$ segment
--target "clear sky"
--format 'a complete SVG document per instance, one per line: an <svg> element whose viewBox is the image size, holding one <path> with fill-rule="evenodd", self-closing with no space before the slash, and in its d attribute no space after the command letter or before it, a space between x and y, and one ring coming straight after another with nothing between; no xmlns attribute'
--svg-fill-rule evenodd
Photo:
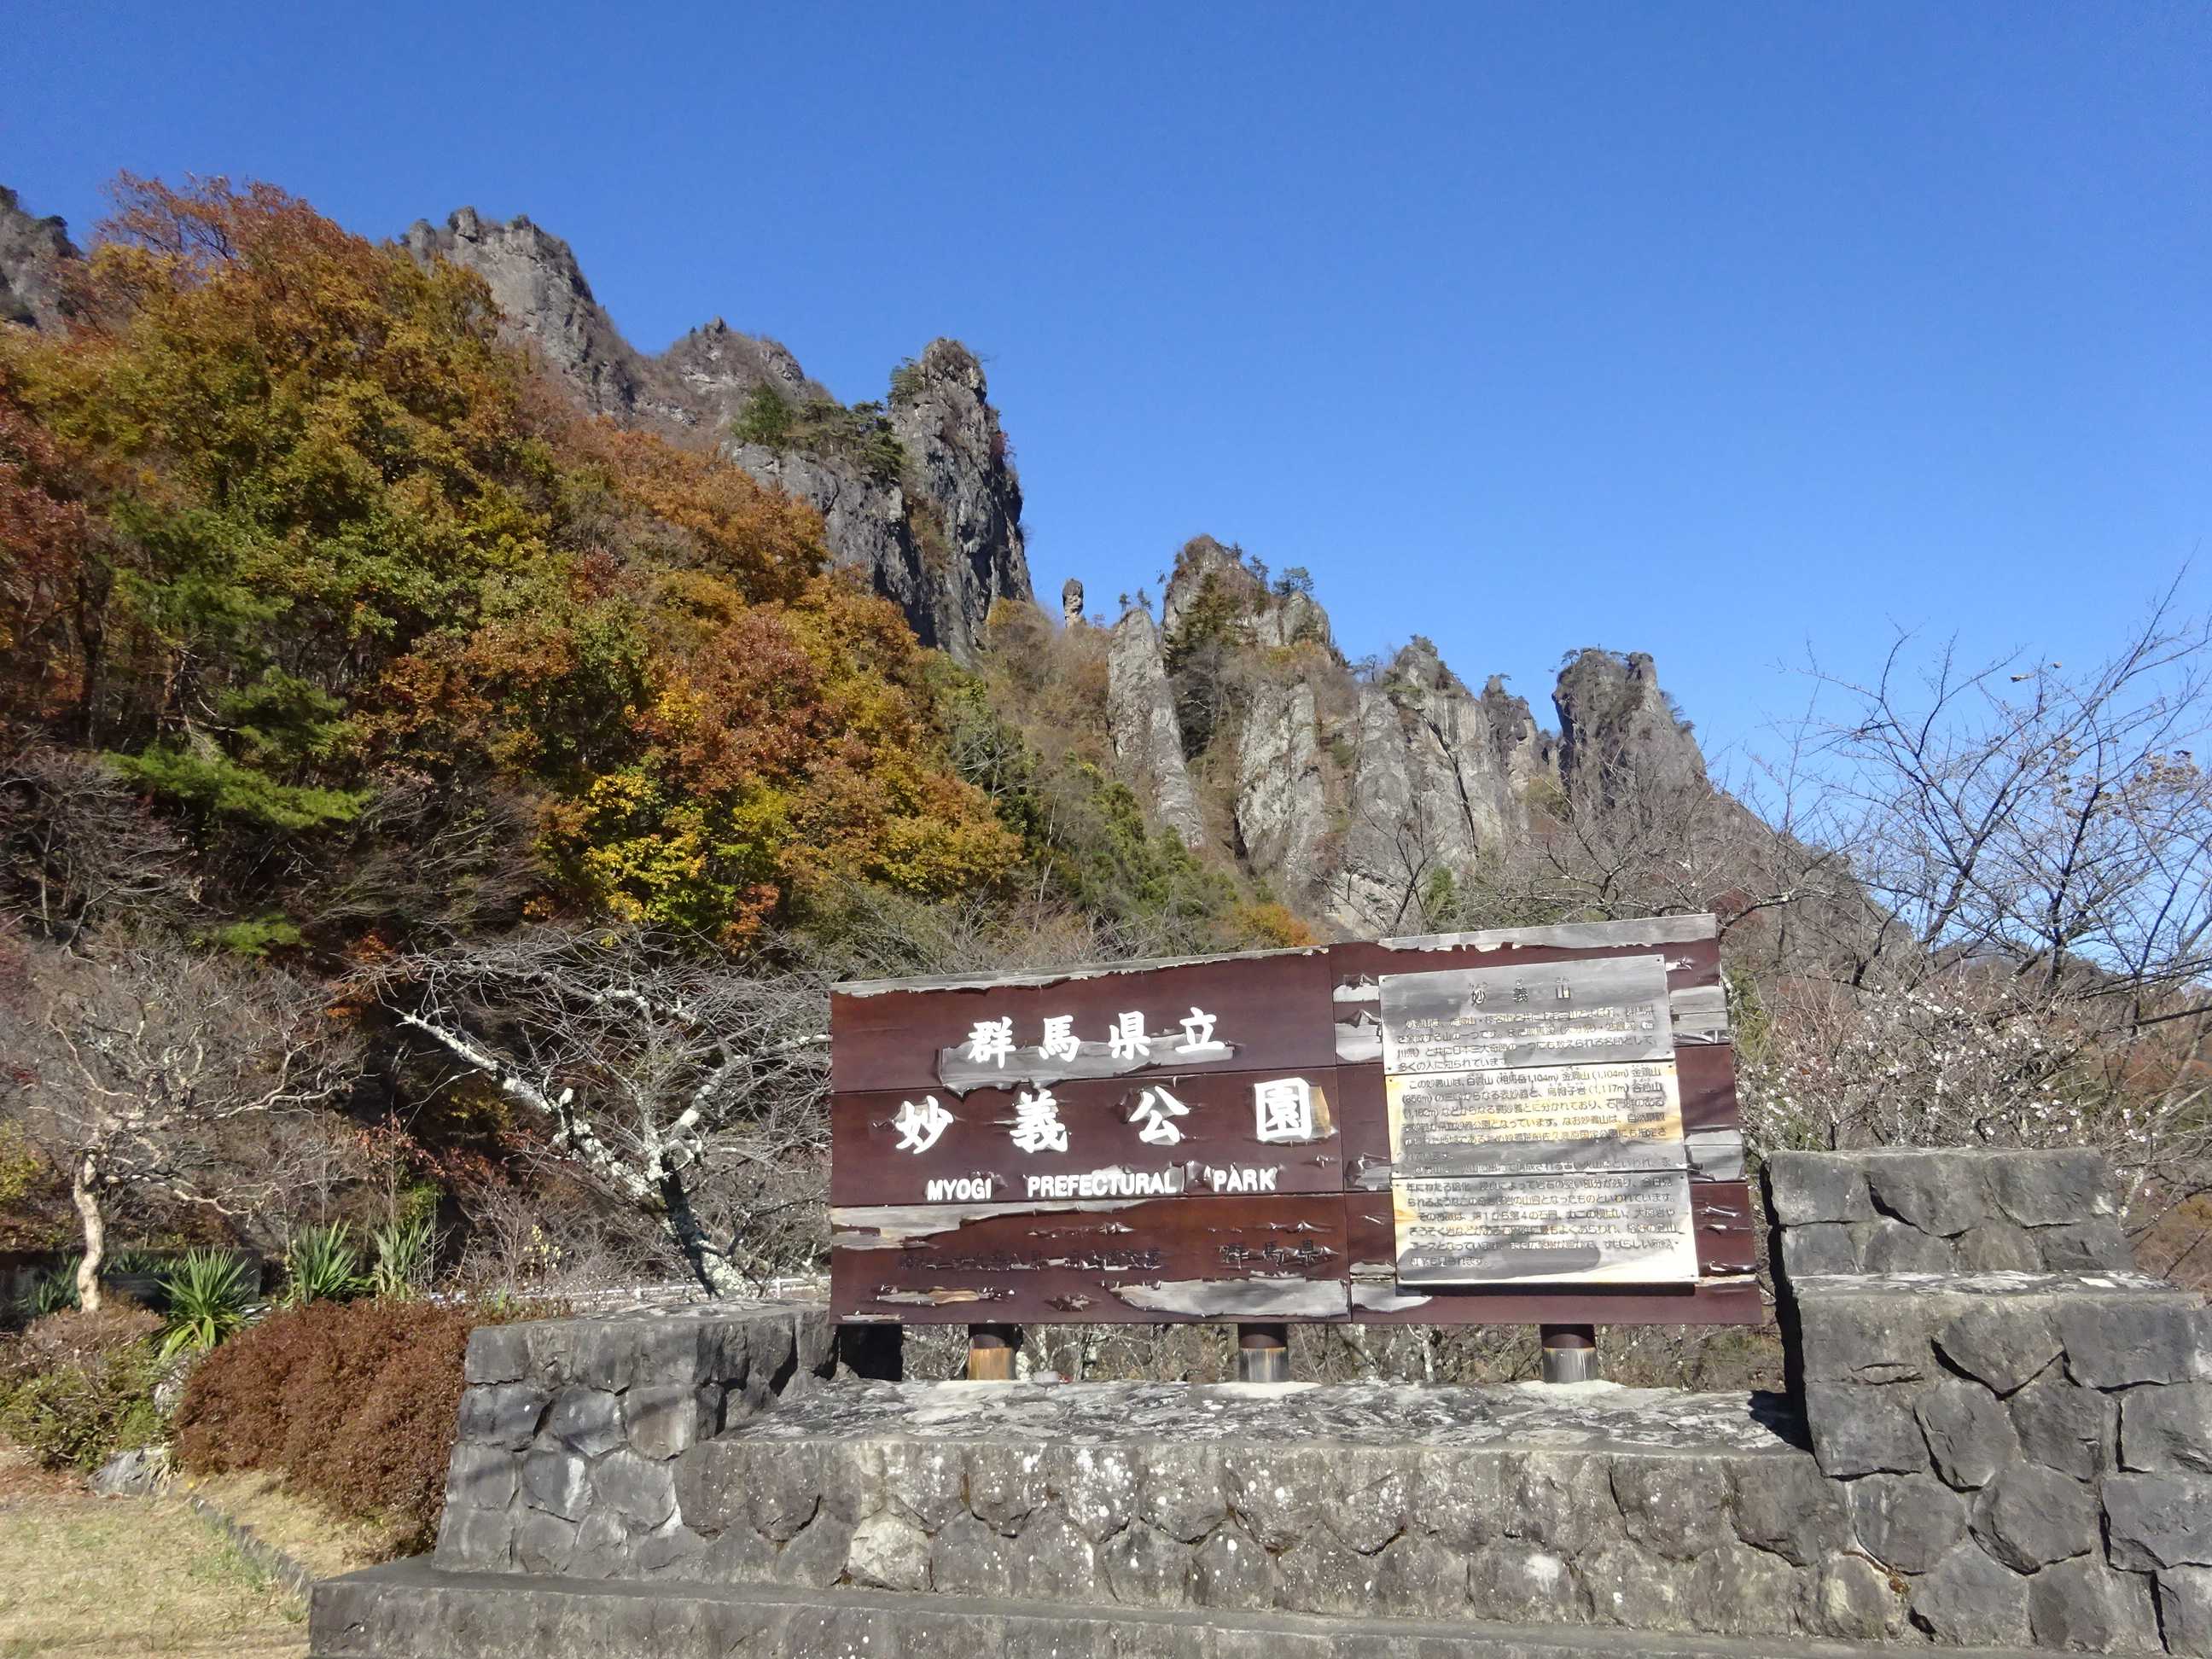
<svg viewBox="0 0 2212 1659"><path fill-rule="evenodd" d="M1559 653L1586 643L1648 651L1712 747L1741 752L1801 702L1806 647L1846 667L1874 661L1893 623L2065 659L2091 659L2204 542L2212 507L2212 8L2152 4L1546 5L725 5L55 6L0 0L0 30L17 63L0 116L0 181L85 229L114 170L268 178L376 235L466 204L565 235L624 331L652 349L711 316L782 339L843 398L881 397L891 364L943 332L982 353L1024 477L1033 574L1049 600L1070 573L1108 610L1201 530L1311 572L1352 656L1426 633L1471 682L1502 671L1542 712Z"/></svg>

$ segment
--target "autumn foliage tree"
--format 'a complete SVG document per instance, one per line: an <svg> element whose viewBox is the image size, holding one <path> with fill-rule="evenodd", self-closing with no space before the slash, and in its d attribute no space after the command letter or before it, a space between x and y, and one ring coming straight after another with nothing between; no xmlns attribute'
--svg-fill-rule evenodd
<svg viewBox="0 0 2212 1659"><path fill-rule="evenodd" d="M393 788L520 792L540 817L538 907L604 913L736 943L799 906L825 879L872 881L927 895L992 880L1018 848L984 798L946 766L918 649L893 608L830 572L817 518L723 460L582 416L533 378L476 275L352 235L270 185L177 187L126 177L88 273L83 322L67 337L0 340L0 624L7 716L102 751L122 775L179 817L210 874L213 906L260 946L298 941L318 918L289 914L319 858Z"/></svg>

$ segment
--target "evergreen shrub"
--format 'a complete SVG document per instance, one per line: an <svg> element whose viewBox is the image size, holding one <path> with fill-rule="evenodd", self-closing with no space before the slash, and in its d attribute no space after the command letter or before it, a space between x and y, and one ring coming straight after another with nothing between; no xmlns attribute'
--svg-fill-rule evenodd
<svg viewBox="0 0 2212 1659"><path fill-rule="evenodd" d="M154 1394L167 1369L156 1346L163 1322L141 1308L115 1308L92 1315L72 1310L42 1316L0 1349L0 1430L50 1468L71 1468L89 1474L115 1453L158 1443L167 1428Z"/></svg>

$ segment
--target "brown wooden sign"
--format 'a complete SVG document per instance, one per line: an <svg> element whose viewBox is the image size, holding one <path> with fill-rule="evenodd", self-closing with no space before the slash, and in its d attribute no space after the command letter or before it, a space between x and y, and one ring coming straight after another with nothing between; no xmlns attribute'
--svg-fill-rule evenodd
<svg viewBox="0 0 2212 1659"><path fill-rule="evenodd" d="M839 987L832 1000L832 1310L842 1319L943 1324L1249 1319L1388 1322L1756 1322L1762 1316L1714 918L1698 916L1403 939L1001 978L878 981Z"/></svg>

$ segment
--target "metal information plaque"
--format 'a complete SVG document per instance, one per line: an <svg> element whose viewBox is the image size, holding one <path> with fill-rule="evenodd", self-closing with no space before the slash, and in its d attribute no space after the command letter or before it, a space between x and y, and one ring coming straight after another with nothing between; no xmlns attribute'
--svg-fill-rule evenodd
<svg viewBox="0 0 2212 1659"><path fill-rule="evenodd" d="M1398 1182L1392 1189L1399 1239L1398 1280L1409 1285L1546 1280L1651 1283L1695 1278L1697 1267L1686 1173L1647 1171L1566 1176L1508 1176Z"/></svg>
<svg viewBox="0 0 2212 1659"><path fill-rule="evenodd" d="M1401 1075L1386 1079L1393 1164L1399 1178L1521 1173L1569 1173L1592 1169L1682 1170L1686 1164L1675 1062L1671 1058L1660 1061Z"/></svg>
<svg viewBox="0 0 2212 1659"><path fill-rule="evenodd" d="M1380 985L1383 1069L1389 1074L1671 1058L1674 1044L1664 958L1656 955L1534 966L1467 969L1386 975Z"/></svg>
<svg viewBox="0 0 2212 1659"><path fill-rule="evenodd" d="M1456 969L1383 976L1379 984L1399 1283L1465 1285L1504 1280L1663 1283L1694 1280L1698 1272L1664 957L1651 954L1553 964Z"/></svg>

